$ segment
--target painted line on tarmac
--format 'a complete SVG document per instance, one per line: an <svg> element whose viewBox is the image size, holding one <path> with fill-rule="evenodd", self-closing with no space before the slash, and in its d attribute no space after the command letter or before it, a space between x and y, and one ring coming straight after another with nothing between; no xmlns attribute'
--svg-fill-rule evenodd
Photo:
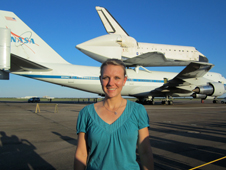
<svg viewBox="0 0 226 170"><path fill-rule="evenodd" d="M189 107L185 108L187 107L173 107L169 108L171 107L159 108L155 107L151 108L145 108L148 110L157 110L155 109L162 110L170 110L179 109L186 110L197 109L201 109L216 108L226 108L224 107L196 107L193 106Z"/></svg>
<svg viewBox="0 0 226 170"><path fill-rule="evenodd" d="M226 156L223 157L212 161L199 166L189 169L189 170L193 170L207 165L221 160L226 158Z"/></svg>

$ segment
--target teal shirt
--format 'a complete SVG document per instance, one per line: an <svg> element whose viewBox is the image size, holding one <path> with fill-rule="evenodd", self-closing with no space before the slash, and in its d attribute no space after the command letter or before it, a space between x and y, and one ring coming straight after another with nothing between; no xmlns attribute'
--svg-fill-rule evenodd
<svg viewBox="0 0 226 170"><path fill-rule="evenodd" d="M139 170L139 166L136 160L136 146L138 138L138 130L149 126L149 121L148 116L146 110L143 105L127 100L127 104L125 109L121 116L113 123L109 124L105 122L99 117L94 108L94 104L86 106L80 111L77 122L77 134L81 132L86 133L87 137L87 143L90 154L87 166L87 170Z"/></svg>

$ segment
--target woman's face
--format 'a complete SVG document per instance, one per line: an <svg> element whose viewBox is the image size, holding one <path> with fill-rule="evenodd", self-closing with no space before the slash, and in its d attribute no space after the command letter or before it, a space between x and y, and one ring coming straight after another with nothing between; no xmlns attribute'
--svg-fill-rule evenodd
<svg viewBox="0 0 226 170"><path fill-rule="evenodd" d="M105 97L110 98L121 96L121 92L122 88L125 84L127 79L128 78L124 76L124 71L122 67L123 66L107 65L103 67L102 74L100 78L101 83L103 91L104 91L105 95Z"/></svg>

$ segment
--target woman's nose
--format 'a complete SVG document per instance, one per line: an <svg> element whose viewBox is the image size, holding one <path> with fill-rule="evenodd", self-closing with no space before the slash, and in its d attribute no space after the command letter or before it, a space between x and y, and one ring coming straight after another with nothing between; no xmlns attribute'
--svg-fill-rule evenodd
<svg viewBox="0 0 226 170"><path fill-rule="evenodd" d="M114 83L114 81L111 77L108 82L108 85L113 85Z"/></svg>

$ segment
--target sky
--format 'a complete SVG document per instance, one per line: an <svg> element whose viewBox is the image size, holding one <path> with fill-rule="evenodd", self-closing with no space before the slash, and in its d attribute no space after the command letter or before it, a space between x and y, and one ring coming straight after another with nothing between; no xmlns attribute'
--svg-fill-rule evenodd
<svg viewBox="0 0 226 170"><path fill-rule="evenodd" d="M0 10L12 11L22 20L61 56L70 63L78 65L95 66L100 66L101 64L87 56L74 47L86 41L99 36L107 34L103 25L95 9L95 6L105 7L114 17L131 37L135 38L139 42L190 46L194 47L208 58L210 63L215 65L210 71L217 72L226 77L226 71L225 67L226 59L226 0L139 0L107 0L40 0L36 1L24 0L5 0L1 2ZM10 75L10 80L0 80L0 97L48 96L55 97L97 97L97 95L48 83L11 74ZM176 72L180 72L184 67L152 67L148 70Z"/></svg>

